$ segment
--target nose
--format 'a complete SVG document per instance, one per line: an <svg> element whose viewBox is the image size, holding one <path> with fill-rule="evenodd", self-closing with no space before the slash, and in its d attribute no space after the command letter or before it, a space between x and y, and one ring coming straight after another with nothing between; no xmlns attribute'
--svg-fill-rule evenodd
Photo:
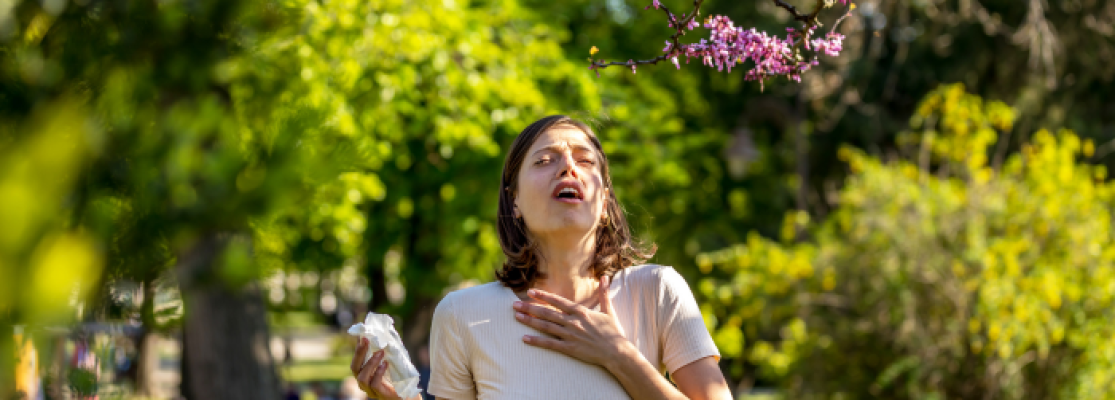
<svg viewBox="0 0 1115 400"><path fill-rule="evenodd" d="M558 177L561 178L568 176L573 178L577 178L578 174L575 161L573 158L572 152L565 152L562 157L563 161L562 168L560 169Z"/></svg>

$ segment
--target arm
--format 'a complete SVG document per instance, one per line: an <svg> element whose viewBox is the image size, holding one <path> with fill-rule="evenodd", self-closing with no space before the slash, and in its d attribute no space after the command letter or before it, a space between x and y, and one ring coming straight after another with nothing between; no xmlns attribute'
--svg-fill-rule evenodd
<svg viewBox="0 0 1115 400"><path fill-rule="evenodd" d="M430 361L430 376L427 386L427 393L441 399L465 400L478 398L474 381L470 367L470 353L465 342L467 331L462 329L455 305L455 293L450 293L437 305L432 319L429 349Z"/></svg>
<svg viewBox="0 0 1115 400"><path fill-rule="evenodd" d="M707 357L680 368L672 375L677 388L670 384L632 345L629 351L636 353L618 359L606 367L619 381L632 398L645 399L654 399L731 400L732 395L714 357Z"/></svg>
<svg viewBox="0 0 1115 400"><path fill-rule="evenodd" d="M707 397L699 397L689 396L673 386L644 358L634 346L628 342L619 352L620 356L611 358L604 364L605 368L615 376L630 397L640 399L707 399Z"/></svg>
<svg viewBox="0 0 1115 400"><path fill-rule="evenodd" d="M731 392L715 357L705 357L676 370L671 376L679 389L691 399L732 399Z"/></svg>

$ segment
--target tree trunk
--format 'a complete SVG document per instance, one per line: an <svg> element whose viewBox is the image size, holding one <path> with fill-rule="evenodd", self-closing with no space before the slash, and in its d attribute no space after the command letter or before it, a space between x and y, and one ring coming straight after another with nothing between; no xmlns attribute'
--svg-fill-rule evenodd
<svg viewBox="0 0 1115 400"><path fill-rule="evenodd" d="M427 345L432 323L432 318L438 299L433 298L421 289L427 284L421 277L435 275L434 269L441 256L436 239L431 239L429 233L438 231L438 219L439 211L436 202L430 202L432 207L424 208L423 212L415 212L411 215L408 234L405 277L408 301L411 305L410 311L403 322L400 333L407 349L413 360L417 357L419 348ZM416 188L416 193L423 193L422 188ZM423 218L431 215L434 218ZM425 203L419 199L419 204ZM422 199L421 195L415 197Z"/></svg>
<svg viewBox="0 0 1115 400"><path fill-rule="evenodd" d="M414 299L414 310L403 323L403 326L396 328L401 329L400 334L413 363L418 364L418 356L420 348L428 345L429 335L431 331L432 317L437 303L437 299L433 299L424 296Z"/></svg>
<svg viewBox="0 0 1115 400"><path fill-rule="evenodd" d="M16 384L15 376L16 372L16 367L15 362L17 352L15 348L16 344L12 333L14 330L14 325L10 323L11 319L0 319L0 399L13 399L20 394L15 392ZM0 318L7 318L8 315L0 314ZM2 312L7 312L7 310L3 310Z"/></svg>
<svg viewBox="0 0 1115 400"><path fill-rule="evenodd" d="M52 360L48 370L48 375L52 378L45 389L47 394L46 398L59 399L64 398L65 388L65 383L64 379L67 366L67 359L65 350L67 343L67 338L62 335L55 335L52 340L54 341L52 352Z"/></svg>
<svg viewBox="0 0 1115 400"><path fill-rule="evenodd" d="M136 365L136 392L147 397L154 397L160 393L157 393L155 375L159 368L159 357L158 348L159 338L157 334L145 328L142 333L138 341L138 346Z"/></svg>
<svg viewBox="0 0 1115 400"><path fill-rule="evenodd" d="M377 311L388 304L388 299L386 293L386 278L384 269L383 252L367 252L370 256L378 256L378 258L368 260L366 270L372 295L368 305L368 311ZM354 317L356 321L363 321L364 315L358 315Z"/></svg>
<svg viewBox="0 0 1115 400"><path fill-rule="evenodd" d="M798 186L795 196L796 208L800 211L808 213L812 216L817 215L810 212L809 202L810 192L810 138L805 125L807 120L806 95L803 89L799 87L795 102L796 103L792 121L794 134L796 172L798 176ZM794 236L793 241L798 242L807 239L806 224L795 223Z"/></svg>
<svg viewBox="0 0 1115 400"><path fill-rule="evenodd" d="M266 316L266 308L258 288L254 283L241 288L230 288L217 275L218 265L217 258L228 239L211 236L203 239L188 253L179 259L178 271L185 312L183 320L182 394L188 399L196 400L247 399L264 399L271 400L281 398L280 384L269 347L270 336Z"/></svg>
<svg viewBox="0 0 1115 400"><path fill-rule="evenodd" d="M384 268L384 256L394 243L391 239L395 238L398 234L385 225L377 229L369 229L365 230L364 243L368 243L365 253L366 271L371 292L371 297L367 305L369 311L381 311L384 306L388 305L388 299L386 293L386 278ZM375 203L370 205L367 211L367 221L385 220L382 215L392 210ZM365 315L354 315L354 321L363 321Z"/></svg>
<svg viewBox="0 0 1115 400"><path fill-rule="evenodd" d="M796 208L800 211L809 211L808 202L809 180L809 138L804 125L806 120L805 97L803 90L799 88L795 101L795 109L792 120L794 136L796 173L799 179L799 184L795 196L795 202ZM800 234L801 227L798 228Z"/></svg>
<svg viewBox="0 0 1115 400"><path fill-rule="evenodd" d="M154 316L155 300L156 293L154 279L148 279L142 282L143 298L140 311L143 328L137 341L136 388L139 394L149 397L155 397L155 390L154 375L158 368L159 359L158 355L156 329L156 321Z"/></svg>

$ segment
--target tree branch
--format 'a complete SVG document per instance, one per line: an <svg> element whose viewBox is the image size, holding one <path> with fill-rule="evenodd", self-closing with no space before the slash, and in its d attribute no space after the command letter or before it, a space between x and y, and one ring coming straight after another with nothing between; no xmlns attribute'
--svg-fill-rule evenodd
<svg viewBox="0 0 1115 400"><path fill-rule="evenodd" d="M780 7L788 11L795 20L805 23L809 23L811 18L815 18L816 14L808 15L801 14L794 6L787 3L783 0L773 0L776 6ZM823 0L818 0L819 4L823 5ZM818 11L820 9L818 6Z"/></svg>
<svg viewBox="0 0 1115 400"><path fill-rule="evenodd" d="M597 61L592 62L595 68L604 68L609 66L620 65L624 66L639 65L653 65L668 58L667 55L662 55L651 59L643 60L616 61L611 62Z"/></svg>
<svg viewBox="0 0 1115 400"><path fill-rule="evenodd" d="M671 48L676 49L680 48L679 39L685 32L686 27L700 14L700 8L704 0L693 0L693 11L682 16L681 20L678 20L672 12L666 6L658 4L658 8L667 14L668 19L675 29L675 33L670 36ZM626 62L606 62L593 60L590 69L599 69L614 65L634 66L635 65L652 65L667 59L670 54L665 54L648 60L630 60Z"/></svg>

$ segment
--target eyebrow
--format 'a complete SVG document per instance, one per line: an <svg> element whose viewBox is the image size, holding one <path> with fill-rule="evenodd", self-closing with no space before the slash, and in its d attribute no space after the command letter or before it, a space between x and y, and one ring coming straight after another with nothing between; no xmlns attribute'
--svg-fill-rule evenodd
<svg viewBox="0 0 1115 400"><path fill-rule="evenodd" d="M544 147L532 153L532 156L536 155L541 152L548 151L556 152L565 145L556 143ZM570 146L575 150L586 151L593 153L595 156L595 152L592 147L582 144L574 144Z"/></svg>

